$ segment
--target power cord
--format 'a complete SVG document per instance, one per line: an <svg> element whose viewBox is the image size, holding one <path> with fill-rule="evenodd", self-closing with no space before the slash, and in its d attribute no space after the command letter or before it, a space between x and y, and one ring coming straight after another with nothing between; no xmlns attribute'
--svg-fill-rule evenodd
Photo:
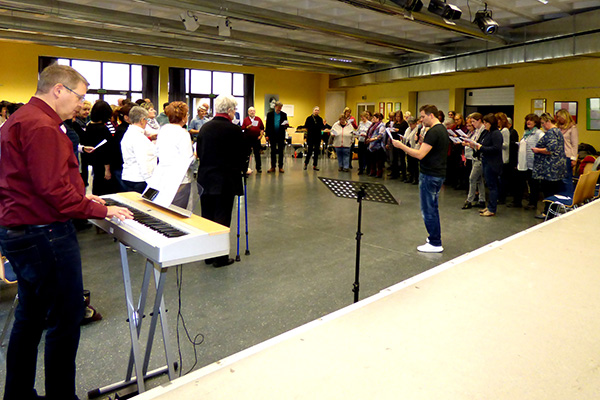
<svg viewBox="0 0 600 400"><path fill-rule="evenodd" d="M197 347L201 345L204 342L205 338L203 334L199 333L192 339L185 322L182 312L182 304L181 297L183 277L183 266L176 266L178 296L178 307L176 329L177 344L179 359L179 376L182 377L183 364L179 330L180 320L188 341L192 344L194 353L194 363L184 375L186 375L194 369L198 362L198 356Z"/></svg>

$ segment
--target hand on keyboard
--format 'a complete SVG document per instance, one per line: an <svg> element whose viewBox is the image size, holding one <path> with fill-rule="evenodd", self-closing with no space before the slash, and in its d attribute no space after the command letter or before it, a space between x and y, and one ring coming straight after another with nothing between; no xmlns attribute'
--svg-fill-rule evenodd
<svg viewBox="0 0 600 400"><path fill-rule="evenodd" d="M107 218L117 218L122 221L126 219L133 219L133 213L129 210L127 208L116 206L108 206Z"/></svg>

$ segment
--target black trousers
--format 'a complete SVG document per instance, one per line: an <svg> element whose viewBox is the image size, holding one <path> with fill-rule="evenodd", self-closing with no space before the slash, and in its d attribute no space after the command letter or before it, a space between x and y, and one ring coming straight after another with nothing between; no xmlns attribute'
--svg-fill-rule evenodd
<svg viewBox="0 0 600 400"><path fill-rule="evenodd" d="M362 142L359 141L358 146L358 153L359 171L363 171L367 169L368 147L368 146L364 141ZM369 172L369 170L366 171Z"/></svg>
<svg viewBox="0 0 600 400"><path fill-rule="evenodd" d="M540 190L538 181L532 178L532 170L527 170L525 171L517 171L516 176L514 199L513 203L517 205L522 205L523 196L527 191L529 194L529 201L527 205L536 206Z"/></svg>
<svg viewBox="0 0 600 400"><path fill-rule="evenodd" d="M305 161L305 165L308 165L310 161L311 156L313 156L313 166L317 168L320 148L320 139L319 137L317 142L317 140L309 140L307 143L307 153Z"/></svg>
<svg viewBox="0 0 600 400"><path fill-rule="evenodd" d="M285 145L285 138L284 137L280 138L276 138L270 139L271 153L271 168L275 168L277 165L281 168L283 168L283 160ZM279 159L277 163L277 155Z"/></svg>
<svg viewBox="0 0 600 400"><path fill-rule="evenodd" d="M391 151L391 157L392 155L391 164L391 171L392 177L398 177L402 176L404 179L406 176L406 167L407 169L406 160L406 155L404 151L400 149L394 147Z"/></svg>
<svg viewBox="0 0 600 400"><path fill-rule="evenodd" d="M407 165L408 173L410 176L411 182L419 182L419 160L416 158L407 155Z"/></svg>
<svg viewBox="0 0 600 400"><path fill-rule="evenodd" d="M230 228L235 195L233 194L216 194L214 195L203 193L200 198L201 204L201 216L207 219ZM228 261L229 255L223 255L225 256L216 257L213 261L220 262Z"/></svg>
<svg viewBox="0 0 600 400"><path fill-rule="evenodd" d="M261 152L261 144L260 140L252 140L250 144L249 150L249 154L248 158L253 153L255 154L254 155L256 170L260 171L262 168L260 150ZM248 165L249 163L249 158L248 159ZM246 166L249 167L249 165Z"/></svg>

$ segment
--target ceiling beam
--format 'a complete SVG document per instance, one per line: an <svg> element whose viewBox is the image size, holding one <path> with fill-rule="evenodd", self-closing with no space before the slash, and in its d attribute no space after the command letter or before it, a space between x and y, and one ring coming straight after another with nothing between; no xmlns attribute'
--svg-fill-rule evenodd
<svg viewBox="0 0 600 400"><path fill-rule="evenodd" d="M320 21L293 14L283 13L275 13L270 10L225 0L221 0L217 2L200 2L192 0L137 0L141 2L148 4L172 7L215 16L226 17L261 24L267 24L281 27L305 29L363 41L366 43L373 44L389 48L431 55L440 55L440 47L404 39L375 32L362 30L357 28L338 24L330 21Z"/></svg>
<svg viewBox="0 0 600 400"><path fill-rule="evenodd" d="M23 41L46 45L98 51L169 58L202 62L209 62L218 64L274 68L307 71L307 67L285 60L278 60L272 64L264 60L259 62L242 57L229 55L215 56L198 53L190 49L185 51L159 48L151 45L141 46L118 42L108 38L93 40L81 39L65 36L57 36L45 34L13 31L0 28L0 39ZM343 75L348 71L339 69L314 66L309 71L337 75Z"/></svg>
<svg viewBox="0 0 600 400"><path fill-rule="evenodd" d="M397 56L365 51L343 49L338 46L332 46L313 44L309 45L305 42L283 38L232 30L231 37L226 38L218 36L218 30L216 26L201 25L196 31L192 32L185 30L182 22L173 20L132 13L120 12L91 6L59 1L39 0L7 0L0 3L0 10L17 12L38 13L76 21L83 23L103 23L113 25L121 25L129 29L136 28L148 31L162 32L182 35L206 42L222 43L226 42L249 46L263 46L267 45L271 48L275 45L280 48L337 58L348 58L355 62L370 62L397 65ZM184 9L178 9L173 13L182 11Z"/></svg>
<svg viewBox="0 0 600 400"><path fill-rule="evenodd" d="M264 60L274 63L281 58L280 52L262 50L258 53L253 49L223 44L204 44L188 39L175 36L166 37L149 30L142 35L138 32L131 32L131 28L121 31L100 26L89 26L84 27L71 25L48 20L32 20L25 18L4 16L0 14L0 27L8 29L33 33L46 33L52 35L68 35L81 39L96 40L110 38L115 41L140 46L141 50L149 43L156 47L161 47L165 49L175 49L183 51L193 50L198 54L203 54L215 56L223 56L229 54L235 54L243 57L247 60ZM366 71L367 67L356 64L331 61L322 57L318 58L308 55L304 55L298 58L288 57L296 64L308 67L314 65L328 67L343 70Z"/></svg>

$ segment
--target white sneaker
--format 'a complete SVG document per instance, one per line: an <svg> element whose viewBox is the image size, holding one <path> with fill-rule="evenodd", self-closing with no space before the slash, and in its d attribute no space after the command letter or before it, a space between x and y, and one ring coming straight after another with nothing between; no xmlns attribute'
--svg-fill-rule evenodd
<svg viewBox="0 0 600 400"><path fill-rule="evenodd" d="M443 247L441 246L434 246L429 243L416 247L419 252L430 253L439 253L443 252Z"/></svg>

